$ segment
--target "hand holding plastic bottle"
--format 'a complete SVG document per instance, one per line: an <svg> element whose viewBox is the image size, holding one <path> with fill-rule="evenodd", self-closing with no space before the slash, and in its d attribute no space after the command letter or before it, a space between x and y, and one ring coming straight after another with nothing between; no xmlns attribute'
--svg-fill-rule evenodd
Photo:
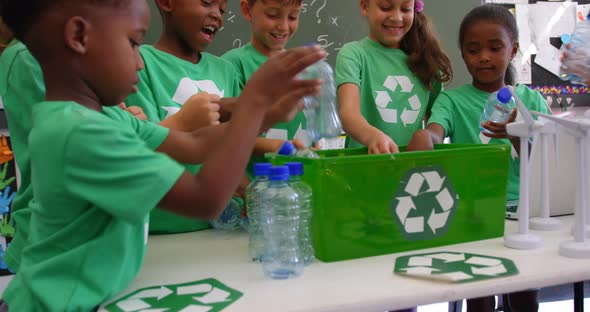
<svg viewBox="0 0 590 312"><path fill-rule="evenodd" d="M516 139L515 137L508 135L506 128L507 124L514 122L516 118L517 114L517 110L515 107L510 114L507 120L502 122L496 122L488 120L482 123L481 127L489 131L481 131L484 135L491 138L504 139Z"/></svg>

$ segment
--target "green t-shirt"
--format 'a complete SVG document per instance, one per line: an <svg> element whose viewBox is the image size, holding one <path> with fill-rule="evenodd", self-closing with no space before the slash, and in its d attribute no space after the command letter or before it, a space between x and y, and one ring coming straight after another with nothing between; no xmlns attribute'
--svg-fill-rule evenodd
<svg viewBox="0 0 590 312"><path fill-rule="evenodd" d="M408 67L407 62L408 57L402 50L387 48L368 38L362 40L345 44L339 52L336 62L336 82L337 86L348 83L356 84L360 89L360 109L363 116L369 123L389 136L400 146L407 145L416 130L421 129L424 116L431 108L432 104L442 89L442 84L436 83L432 93ZM351 138L347 143L347 147L361 147L362 145Z"/></svg>
<svg viewBox="0 0 590 312"><path fill-rule="evenodd" d="M452 143L473 144L510 144L510 141L506 139L491 139L483 135L480 128L480 117L490 93L482 91L476 88L471 84L466 84L460 87L442 92L437 99L432 109L432 114L427 124L436 123L443 127L445 131L445 136L449 136ZM516 89L516 93L522 100L529 110L546 113L550 113L543 97L537 92L530 90L526 85L519 85ZM519 199L520 161L515 155L515 150L509 164L508 197L508 201L514 201Z"/></svg>
<svg viewBox="0 0 590 312"><path fill-rule="evenodd" d="M32 106L45 98L45 88L40 66L22 42L13 41L7 49L0 55L0 100L3 104L7 118L12 147L20 174L20 184L11 206L11 221L18 233L13 239L9 247L4 255L4 259L9 267L14 271L18 271L21 252L28 240L28 230L30 215L30 210L25 208L33 198L30 176L31 175L30 156L28 145L28 138L29 132L32 127Z"/></svg>
<svg viewBox="0 0 590 312"><path fill-rule="evenodd" d="M239 75L241 86L245 85L254 72L269 59L253 47L251 43L249 43L241 47L231 50L226 53L222 57L234 65ZM287 140L291 140L296 138L301 140L305 143L310 143L306 130L306 120L302 111L296 115L294 119L286 123L280 123L275 125L264 134L264 137L274 139Z"/></svg>
<svg viewBox="0 0 590 312"><path fill-rule="evenodd" d="M130 115L119 115L126 121L118 121L73 102L43 102L33 107L33 121L35 125L30 134L30 148L35 204L31 206L30 243L24 250L20 269L3 294L3 298L13 311L90 311L128 287L142 265L147 239L147 224L149 211L156 206L184 172L184 168L164 154L154 152L153 148L162 143L169 131L153 123L138 121Z"/></svg>
<svg viewBox="0 0 590 312"><path fill-rule="evenodd" d="M142 108L150 121L157 123L179 111L183 104L193 95L203 91L223 97L234 97L239 95L241 87L237 74L233 66L225 60L207 53L201 53L201 59L196 65L175 56L157 49L149 45L144 45L139 49L146 67L139 72L140 82L138 86L138 92L129 96L125 103L130 106L138 106ZM209 228L209 222L182 217L160 209L153 209L150 218L150 233L173 233L195 231ZM199 171L200 165L187 165L186 168L193 174Z"/></svg>

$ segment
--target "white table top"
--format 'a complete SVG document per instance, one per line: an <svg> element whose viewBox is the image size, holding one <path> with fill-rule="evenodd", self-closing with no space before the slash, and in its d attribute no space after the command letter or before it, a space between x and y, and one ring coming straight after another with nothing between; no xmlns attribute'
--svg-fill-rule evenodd
<svg viewBox="0 0 590 312"><path fill-rule="evenodd" d="M143 268L138 277L125 293L149 286L183 283L209 278L214 278L232 288L244 293L243 297L228 307L226 311L381 311L397 309L437 302L442 302L573 282L590 279L590 260L564 258L558 254L558 244L562 241L571 239L570 232L573 216L559 218L566 224L563 230L554 232L544 232L530 231L543 237L545 246L536 250L515 250L504 247L501 238L354 260L328 263L317 262L305 268L304 275L294 279L279 281L265 278L260 264L251 263L247 256L247 234L241 231L229 232L210 230L186 234L159 236L151 236ZM430 252L434 251L466 252L507 258L513 260L520 271L518 275L465 284L450 284L413 279L393 274L395 258L402 255ZM517 222L507 220L507 231L514 231Z"/></svg>

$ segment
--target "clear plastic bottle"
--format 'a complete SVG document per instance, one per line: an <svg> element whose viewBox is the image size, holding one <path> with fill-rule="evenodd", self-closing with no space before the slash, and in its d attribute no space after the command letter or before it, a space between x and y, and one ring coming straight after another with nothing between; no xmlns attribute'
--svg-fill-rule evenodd
<svg viewBox="0 0 590 312"><path fill-rule="evenodd" d="M563 61L560 70L560 78L564 80L568 80L575 84L585 84L585 81L590 80L590 13L584 21L577 24L573 33L567 39L567 36L562 36L566 44L569 38L570 47L565 49L569 56Z"/></svg>
<svg viewBox="0 0 590 312"><path fill-rule="evenodd" d="M322 138L335 138L342 134L342 125L338 114L336 100L336 88L333 69L328 63L322 60L310 66L301 73L299 79L322 79L322 84L320 94L315 96L309 96L304 99L304 114L306 117L308 134L312 142L317 142Z"/></svg>
<svg viewBox="0 0 590 312"><path fill-rule="evenodd" d="M263 229L265 241L265 252L263 258L263 269L265 274L274 279L286 279L302 275L304 266L300 250L299 243L300 211L298 193L288 185L289 176L288 169L285 165L271 168L269 177L270 181L269 186L262 194L261 199L263 208L261 211Z"/></svg>
<svg viewBox="0 0 590 312"><path fill-rule="evenodd" d="M238 197L232 197L231 199L222 213L219 217L211 221L211 225L216 229L227 230L232 230L240 226L241 220L241 216L242 208L244 204L242 198Z"/></svg>
<svg viewBox="0 0 590 312"><path fill-rule="evenodd" d="M279 155L291 156L305 158L320 159L319 155L312 150L310 149L305 149L297 150L294 145L290 142L286 141L281 147L278 152Z"/></svg>
<svg viewBox="0 0 590 312"><path fill-rule="evenodd" d="M515 100L512 96L511 91L507 87L503 87L498 91L491 94L488 98L485 104L483 112L480 118L480 124L484 123L485 121L502 122L506 121L516 106ZM482 131L489 132L488 130L482 127Z"/></svg>
<svg viewBox="0 0 590 312"><path fill-rule="evenodd" d="M303 164L299 162L292 162L284 164L289 168L290 179L289 180L289 185L296 191L299 196L301 213L300 211L300 237L299 239L301 252L303 257L304 264L307 265L311 264L315 258L315 254L311 237L311 220L313 211L312 208L312 188L306 183L302 179L304 172Z"/></svg>
<svg viewBox="0 0 590 312"><path fill-rule="evenodd" d="M261 262L264 251L264 235L262 227L260 225L260 209L261 211L260 198L262 193L269 185L269 180L268 176L272 165L269 163L258 163L254 165L254 171L255 179L248 186L245 191L246 195L246 207L247 217L242 220L243 225L249 233L249 255L251 260L255 262ZM248 227L244 225L248 223Z"/></svg>

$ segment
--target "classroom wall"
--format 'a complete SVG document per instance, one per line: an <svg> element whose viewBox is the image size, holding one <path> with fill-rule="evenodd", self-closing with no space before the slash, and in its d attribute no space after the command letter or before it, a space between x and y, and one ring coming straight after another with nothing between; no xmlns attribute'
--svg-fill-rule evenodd
<svg viewBox="0 0 590 312"><path fill-rule="evenodd" d="M366 23L360 12L358 0L305 0L299 31L291 42L290 46L305 44L311 42L317 42L325 46L329 53L328 61L333 64L338 50L344 43L364 38L367 34L367 28ZM457 42L459 25L463 16L472 8L480 4L482 0L425 0L425 12L430 16L440 35L441 41L451 60L455 71L455 78L450 86L457 86L471 81L462 60L459 51ZM228 5L225 16L225 24L224 29L220 31L208 51L219 56L229 49L248 42L250 30L249 24L243 20L239 8L239 0L228 0ZM153 0L148 0L152 10L152 21L146 42L151 43L156 41L161 30L161 20Z"/></svg>

